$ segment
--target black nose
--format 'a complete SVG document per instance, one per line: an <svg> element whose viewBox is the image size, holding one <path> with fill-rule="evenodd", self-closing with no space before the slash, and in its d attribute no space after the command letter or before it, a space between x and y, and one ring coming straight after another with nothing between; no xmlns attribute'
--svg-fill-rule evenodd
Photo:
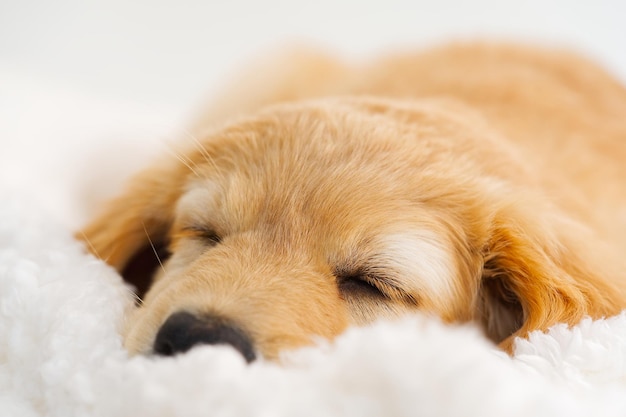
<svg viewBox="0 0 626 417"><path fill-rule="evenodd" d="M158 331L154 344L153 349L156 354L168 356L186 352L194 346L200 344L207 344L212 345L223 344L232 346L243 355L247 362L253 361L256 357L250 339L239 329L221 318L211 317L200 317L184 312L180 312L171 315L164 323Z"/></svg>

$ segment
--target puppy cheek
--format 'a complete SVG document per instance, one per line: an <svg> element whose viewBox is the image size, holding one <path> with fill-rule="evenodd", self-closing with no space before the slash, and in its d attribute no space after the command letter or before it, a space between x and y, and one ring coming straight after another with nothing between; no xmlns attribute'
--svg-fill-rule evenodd
<svg viewBox="0 0 626 417"><path fill-rule="evenodd" d="M301 294L293 294L290 301L286 302L275 299L269 300L265 304L266 308L259 309L255 317L250 319L251 327L260 350L265 357L272 359L279 358L281 352L317 343L322 340L331 340L345 331L348 326L354 323L349 307L332 288L327 295L316 296L316 291L303 291L308 294L298 299Z"/></svg>

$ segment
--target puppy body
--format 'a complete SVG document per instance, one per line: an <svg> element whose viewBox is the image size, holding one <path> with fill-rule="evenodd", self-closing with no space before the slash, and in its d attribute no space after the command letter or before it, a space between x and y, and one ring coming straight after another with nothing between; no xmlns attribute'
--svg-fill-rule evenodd
<svg viewBox="0 0 626 417"><path fill-rule="evenodd" d="M140 250L153 243L165 243L172 254L127 326L126 344L131 352L150 352L162 323L177 312L224 318L246 333L257 351L269 358L277 358L281 350L308 344L317 337L332 338L350 325L368 323L380 317L395 317L418 309L449 322L477 321L489 337L509 349L512 338L560 322L573 324L586 315L599 317L618 313L626 304L626 280L622 257L626 252L626 119L626 90L591 63L566 53L495 45L455 45L418 54L397 56L355 68L316 54L302 55L265 72L277 77L271 82L260 72L245 78L261 80L256 86L242 85L225 95L199 124L198 143L188 144L178 159L163 160L138 176L124 193L83 231L92 251L122 272Z"/></svg>

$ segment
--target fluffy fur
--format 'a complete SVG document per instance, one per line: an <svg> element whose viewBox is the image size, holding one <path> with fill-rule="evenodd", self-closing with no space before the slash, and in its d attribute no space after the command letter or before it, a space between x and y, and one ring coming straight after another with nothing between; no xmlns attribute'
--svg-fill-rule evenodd
<svg viewBox="0 0 626 417"><path fill-rule="evenodd" d="M623 258L626 248L626 164L626 90L604 72L584 59L562 52L493 45L455 45L422 53L390 57L369 65L352 67L313 53L276 66L274 83L265 82L264 75L250 75L261 85L229 93L199 125L197 140L179 152L178 158L163 159L139 175L82 233L92 251L123 273L146 248L166 246L171 255L128 323L124 343L131 352L150 352L158 329L169 316L180 311L226 317L249 335L257 351L267 358L277 358L282 350L306 345L318 337L333 338L350 326L419 311L440 317L446 323L476 322L494 342L509 350L513 338L560 323L575 324L587 315L596 318L614 315L626 306L626 281Z"/></svg>
<svg viewBox="0 0 626 417"><path fill-rule="evenodd" d="M621 416L626 412L626 315L604 320L585 320L572 328L559 324L545 334L537 332L516 341L514 355L510 358L487 343L474 328L449 326L419 315L396 322L350 329L331 344L320 342L314 349L302 349L285 356L282 366L260 360L249 366L232 349L200 348L175 358L128 357L120 337L124 311L133 303L119 276L110 267L88 255L66 229L55 226L50 216L29 200L1 193L0 209L0 415L13 417L122 416L153 417L180 416L309 416L313 415L406 417L419 415L496 417L503 416Z"/></svg>

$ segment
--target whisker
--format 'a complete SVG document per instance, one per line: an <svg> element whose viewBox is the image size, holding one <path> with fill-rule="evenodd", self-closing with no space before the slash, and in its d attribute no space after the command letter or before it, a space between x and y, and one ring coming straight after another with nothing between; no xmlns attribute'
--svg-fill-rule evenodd
<svg viewBox="0 0 626 417"><path fill-rule="evenodd" d="M83 239L87 244L92 252L93 253L100 259L103 259L91 241L85 233L85 232L81 230L80 232L83 238Z"/></svg>
<svg viewBox="0 0 626 417"><path fill-rule="evenodd" d="M130 291L135 302L138 306L142 306L143 305L143 301L142 298L133 291Z"/></svg>
<svg viewBox="0 0 626 417"><path fill-rule="evenodd" d="M202 143L198 140L196 136L186 129L181 129L182 133L192 140L197 147L201 154L206 158L210 158L210 156L208 152Z"/></svg>
<svg viewBox="0 0 626 417"><path fill-rule="evenodd" d="M212 156L197 138L190 130L174 126L168 123L162 123L161 125L171 131L176 131L180 132L191 140L206 162L210 164L214 168L216 173L220 178L220 180L225 180L223 171L219 169ZM206 178L206 176L199 173L198 166L194 161L183 153L176 151L172 144L170 142L172 138L172 132L162 137L161 143L169 154L173 156L186 166L197 178ZM166 139L168 136L170 140Z"/></svg>
<svg viewBox="0 0 626 417"><path fill-rule="evenodd" d="M114 246L113 250L106 258L101 255L94 246L91 241L83 231L80 232L84 240L87 244L91 250L94 255L98 258L108 264L111 257L117 247L118 246Z"/></svg>
<svg viewBox="0 0 626 417"><path fill-rule="evenodd" d="M220 180L225 183L225 178L223 174L215 162L215 161L204 145L198 140L196 136L186 129L180 129L188 138L192 140L195 145L205 160L207 162L212 165L217 175L220 176Z"/></svg>
<svg viewBox="0 0 626 417"><path fill-rule="evenodd" d="M158 252L150 237L144 222L142 220L142 225L147 238L152 250L160 266L160 267L164 274L166 274L163 264L158 254Z"/></svg>
<svg viewBox="0 0 626 417"><path fill-rule="evenodd" d="M95 247L85 233L81 229L80 233L87 244L91 250L96 256L97 257L106 263L107 263L110 258L110 256L106 258L103 258L99 253ZM143 304L143 300L133 291L129 291L137 304L141 306Z"/></svg>
<svg viewBox="0 0 626 417"><path fill-rule="evenodd" d="M176 151L168 146L166 146L166 150L173 156L186 166L196 177L201 177L199 173L196 171L192 165L196 165L192 161L188 159L182 154Z"/></svg>

